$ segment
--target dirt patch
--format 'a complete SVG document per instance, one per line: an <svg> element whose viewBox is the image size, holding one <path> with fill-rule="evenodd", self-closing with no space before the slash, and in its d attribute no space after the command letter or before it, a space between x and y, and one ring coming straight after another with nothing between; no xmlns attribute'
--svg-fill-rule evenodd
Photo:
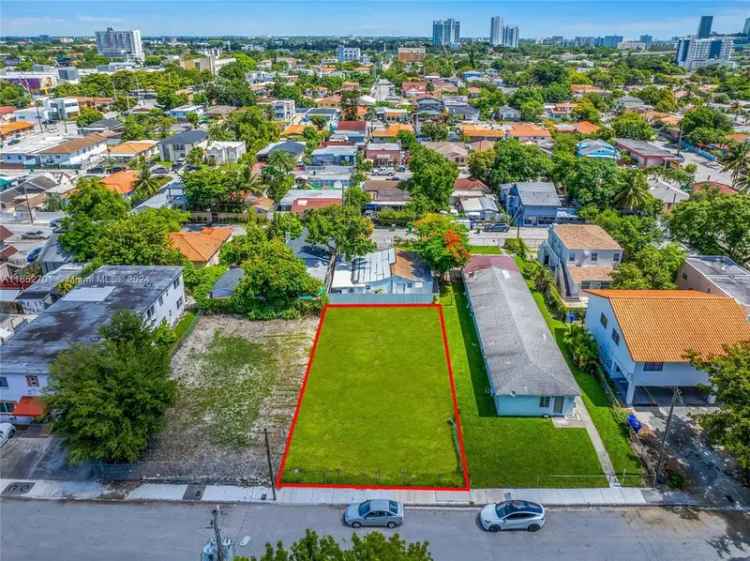
<svg viewBox="0 0 750 561"><path fill-rule="evenodd" d="M101 474L104 479L150 479L163 481L238 484L269 484L269 477L263 429L268 430L274 468L277 469L293 414L318 318L288 321L280 320L257 322L229 316L206 316L200 318L196 327L172 358L173 376L178 383L177 404L167 412L164 429L155 438L143 461L127 466L106 466Z"/></svg>

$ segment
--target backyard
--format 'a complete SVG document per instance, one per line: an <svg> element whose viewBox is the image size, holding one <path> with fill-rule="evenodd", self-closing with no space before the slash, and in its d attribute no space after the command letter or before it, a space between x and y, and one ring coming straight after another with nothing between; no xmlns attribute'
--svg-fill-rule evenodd
<svg viewBox="0 0 750 561"><path fill-rule="evenodd" d="M331 484L365 486L441 487L459 488L465 485L458 447L458 434L452 427L454 411L446 352L441 333L440 308L435 306L371 307L345 307L329 306L324 313L306 384L299 407L297 423L293 426L285 464L279 479L285 484Z"/></svg>
<svg viewBox="0 0 750 561"><path fill-rule="evenodd" d="M585 428L556 428L548 418L496 417L493 400L487 391L489 386L477 337L461 284L456 283L445 289L441 298L446 320L446 327L452 360L471 484L474 488L501 487L528 488L535 487L559 488L574 487L607 487L607 482Z"/></svg>

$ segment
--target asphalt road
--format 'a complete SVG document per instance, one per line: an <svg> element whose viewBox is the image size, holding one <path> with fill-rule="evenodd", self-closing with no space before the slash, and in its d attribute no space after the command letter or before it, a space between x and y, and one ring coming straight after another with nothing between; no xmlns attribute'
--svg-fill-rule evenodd
<svg viewBox="0 0 750 561"><path fill-rule="evenodd" d="M641 509L551 509L546 527L537 533L520 532L493 534L482 532L476 524L477 509L407 509L405 526L395 531L410 541L427 540L435 561L511 560L558 561L750 561L750 515L738 513L713 513L688 510L677 511L648 507ZM208 527L211 504L72 503L5 499L0 504L0 560L5 561L57 561L69 559L79 561L195 561L212 531ZM336 508L263 505L225 505L221 523L225 533L239 544L247 535L251 538L247 546L238 546L234 553L247 556L260 554L266 542L282 541L287 544L299 538L307 527L346 541L354 531L340 524L341 510Z"/></svg>

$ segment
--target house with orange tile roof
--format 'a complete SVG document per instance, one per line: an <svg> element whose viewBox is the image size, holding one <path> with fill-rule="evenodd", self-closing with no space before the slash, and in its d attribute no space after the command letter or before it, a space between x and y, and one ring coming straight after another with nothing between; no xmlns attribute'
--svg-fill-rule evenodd
<svg viewBox="0 0 750 561"><path fill-rule="evenodd" d="M219 260L220 249L233 235L233 230L228 227L206 227L198 231L185 231L173 232L169 234L169 239L172 246L176 249L188 260L195 265L199 266L217 264Z"/></svg>
<svg viewBox="0 0 750 561"><path fill-rule="evenodd" d="M374 142L391 142L392 140L397 138L400 132L414 133L414 129L411 124L401 123L394 123L385 128L377 129L371 131L371 137Z"/></svg>
<svg viewBox="0 0 750 561"><path fill-rule="evenodd" d="M515 138L522 142L538 142L548 140L551 138L551 134L547 128L533 123L513 123L507 132L507 137Z"/></svg>
<svg viewBox="0 0 750 561"><path fill-rule="evenodd" d="M0 123L0 139L5 139L11 137L18 137L29 134L33 131L33 123L21 120L5 123Z"/></svg>
<svg viewBox="0 0 750 561"><path fill-rule="evenodd" d="M750 324L742 307L733 298L691 290L601 290L590 290L585 325L596 340L602 365L622 395L624 403L628 405L648 405L669 403L674 386L680 389L683 401L688 404L702 404L706 401L698 386L708 385L707 373L690 365L688 354L694 352L705 357L724 353L724 346L750 340Z"/></svg>
<svg viewBox="0 0 750 561"><path fill-rule="evenodd" d="M126 162L137 157L150 158L159 154L158 142L153 140L139 140L137 141L127 141L118 145L109 147L108 152L108 157L116 161Z"/></svg>
<svg viewBox="0 0 750 561"><path fill-rule="evenodd" d="M133 170L124 170L108 175L102 179L102 183L108 190L126 197L132 194L135 188L139 175L137 171Z"/></svg>
<svg viewBox="0 0 750 561"><path fill-rule="evenodd" d="M538 260L552 271L561 296L571 305L585 305L587 298L585 290L597 288L608 288L612 281L611 275L622 259L623 249L603 228L594 224L554 224L548 231L548 237L538 248Z"/></svg>
<svg viewBox="0 0 750 561"><path fill-rule="evenodd" d="M472 125L464 125L461 129L461 133L467 142L483 141L496 141L505 137L505 131L501 129L496 129Z"/></svg>

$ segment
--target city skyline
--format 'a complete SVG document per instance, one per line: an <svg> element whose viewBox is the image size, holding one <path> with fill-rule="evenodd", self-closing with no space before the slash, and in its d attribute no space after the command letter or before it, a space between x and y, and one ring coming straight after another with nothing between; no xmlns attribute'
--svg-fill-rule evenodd
<svg viewBox="0 0 750 561"><path fill-rule="evenodd" d="M696 33L700 16L713 15L713 30L718 33L741 32L746 17L750 16L750 6L741 2L601 2L594 5L590 2L513 2L503 3L462 1L440 2L411 1L397 3L400 17L392 18L393 10L383 10L384 3L331 1L327 2L182 2L82 2L14 1L4 1L4 14L0 29L2 36L49 35L93 36L95 32L109 26L118 29L139 29L144 36L177 35L219 36L224 35L257 36L409 36L430 37L433 20L452 18L461 21L461 36L465 38L488 38L490 17L498 16L520 27L523 38L538 38L556 35L568 37L619 34L630 40L647 33L661 40Z"/></svg>

